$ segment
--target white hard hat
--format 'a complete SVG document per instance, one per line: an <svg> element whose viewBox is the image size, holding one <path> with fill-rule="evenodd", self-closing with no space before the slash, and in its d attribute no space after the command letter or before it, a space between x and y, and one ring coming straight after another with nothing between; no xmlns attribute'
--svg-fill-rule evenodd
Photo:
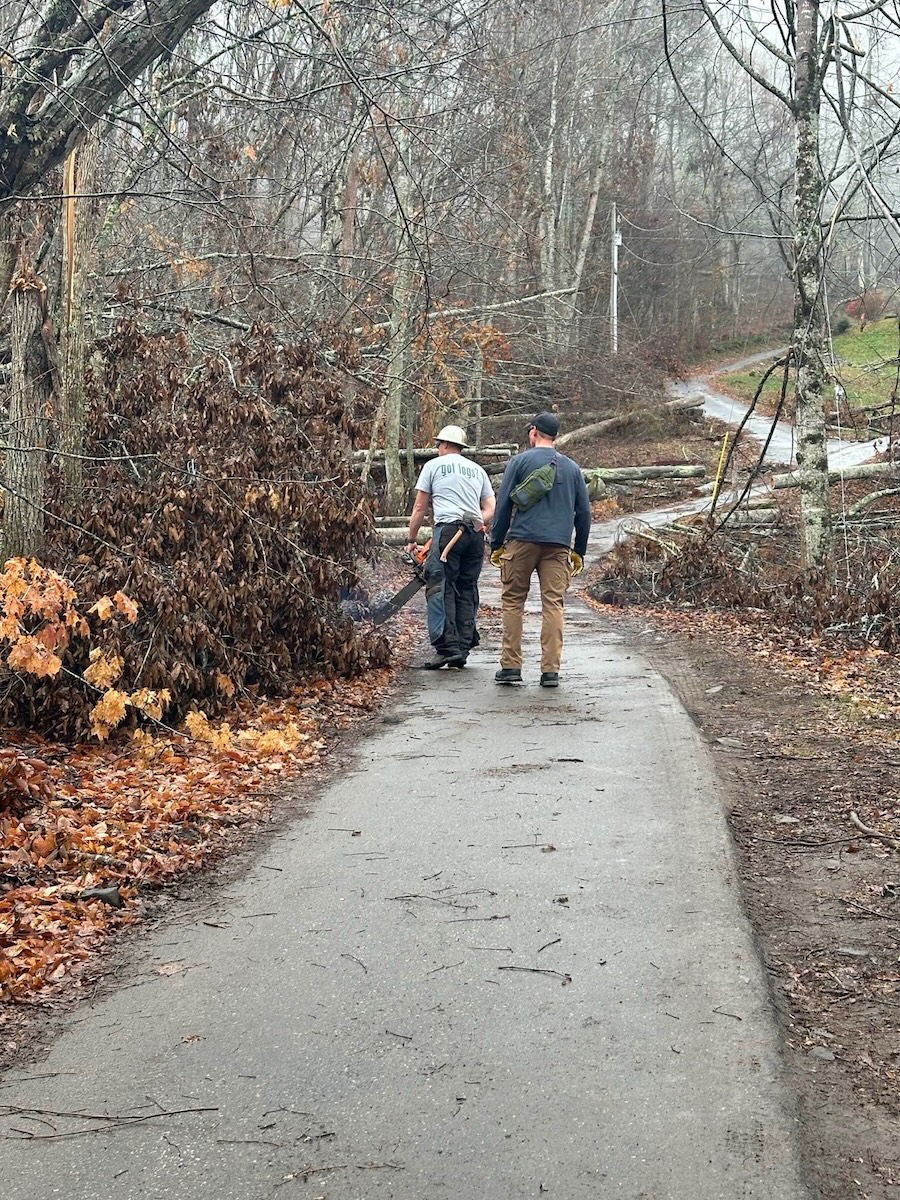
<svg viewBox="0 0 900 1200"><path fill-rule="evenodd" d="M468 443L465 432L460 426L454 425L445 425L438 433L436 439L436 443L447 442L458 445L464 448L468 447Z"/></svg>

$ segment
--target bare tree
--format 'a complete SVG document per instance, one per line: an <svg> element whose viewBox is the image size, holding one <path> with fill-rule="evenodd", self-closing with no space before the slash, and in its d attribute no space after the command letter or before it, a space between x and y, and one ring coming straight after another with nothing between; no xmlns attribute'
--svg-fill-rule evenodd
<svg viewBox="0 0 900 1200"><path fill-rule="evenodd" d="M111 0L84 9L61 0L48 0L34 19L29 6L22 5L18 23L5 27L7 84L0 108L0 292L10 294L12 385L4 478L8 496L4 514L3 543L5 554L33 553L41 546L48 411L51 398L59 393L59 363L50 323L47 285L39 275L31 239L22 236L21 208L36 190L47 183L113 103L155 59L170 51L189 27L212 6L213 0ZM67 345L78 345L69 314Z"/></svg>
<svg viewBox="0 0 900 1200"><path fill-rule="evenodd" d="M696 9L705 30L712 30L726 55L744 71L751 88L782 104L793 126L792 207L788 224L791 249L789 265L794 288L793 357L804 558L810 566L825 563L831 550L831 520L828 483L825 405L826 391L834 379L825 289L835 229L844 218L850 197L861 189L876 199L882 219L897 220L876 181L878 169L896 138L900 102L862 67L861 41L876 42L880 36L895 35L900 23L894 2L821 4L819 0L772 0L768 6L751 7L739 0L722 3L698 0ZM864 153L857 144L854 95L864 89L881 117ZM786 210L779 193L766 196L775 230L783 228ZM663 0L664 22L673 18L672 6ZM678 79L669 37L669 63Z"/></svg>

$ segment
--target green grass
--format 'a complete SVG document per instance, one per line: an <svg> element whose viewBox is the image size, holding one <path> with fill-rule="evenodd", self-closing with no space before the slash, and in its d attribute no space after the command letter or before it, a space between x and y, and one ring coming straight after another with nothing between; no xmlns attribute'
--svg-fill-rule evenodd
<svg viewBox="0 0 900 1200"><path fill-rule="evenodd" d="M718 377L716 382L724 384L728 392L748 401L752 400L758 388L762 377L770 364L760 364L760 366L752 368L746 371L729 374ZM783 371L777 370L769 377L763 388L762 397L770 397L775 401L780 395Z"/></svg>
<svg viewBox="0 0 900 1200"><path fill-rule="evenodd" d="M843 334L835 336L833 341L837 376L846 391L849 403L856 407L870 407L888 402L897 380L897 364L889 362L900 354L900 336L897 317L892 317L870 324L862 331L852 328ZM727 391L742 399L751 400L756 391L767 364L758 367L720 377ZM767 382L763 390L763 396L775 402L780 393L782 375L778 371Z"/></svg>
<svg viewBox="0 0 900 1200"><path fill-rule="evenodd" d="M900 347L897 318L887 318L869 325L862 331L852 329L845 333L834 338L834 352L838 359L856 365L871 365L878 364L897 357Z"/></svg>

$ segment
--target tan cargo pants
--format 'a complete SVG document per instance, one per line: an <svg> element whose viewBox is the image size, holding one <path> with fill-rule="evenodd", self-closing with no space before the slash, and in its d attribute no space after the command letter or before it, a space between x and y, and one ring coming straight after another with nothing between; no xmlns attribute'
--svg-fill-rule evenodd
<svg viewBox="0 0 900 1200"><path fill-rule="evenodd" d="M562 652L564 620L564 597L571 578L568 549L561 546L511 540L505 544L501 561L502 604L502 644L500 662L501 668L520 668L522 664L521 648L524 606L529 591L532 574L537 571L539 581L542 607L541 646L541 672L559 672Z"/></svg>

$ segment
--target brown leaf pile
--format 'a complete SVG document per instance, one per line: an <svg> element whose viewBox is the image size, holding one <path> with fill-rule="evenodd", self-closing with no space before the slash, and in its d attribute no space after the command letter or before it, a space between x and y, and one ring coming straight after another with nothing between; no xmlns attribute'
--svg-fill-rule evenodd
<svg viewBox="0 0 900 1200"><path fill-rule="evenodd" d="M10 747L0 748L0 815L24 810L36 803L49 801L53 795L53 788L49 776L48 764L41 759Z"/></svg>
<svg viewBox="0 0 900 1200"><path fill-rule="evenodd" d="M292 773L324 758L328 734L373 709L390 676L382 669L355 681L319 679L306 682L302 692L283 702L243 708L237 721L215 725L197 713L192 736L152 737L139 731L124 747L82 745L70 748L46 743L0 749L0 997L20 1002L34 1002L63 980L78 980L89 957L113 930L139 918L148 893L188 869L214 860L237 830L262 820ZM81 894L95 888L116 889L121 909Z"/></svg>

